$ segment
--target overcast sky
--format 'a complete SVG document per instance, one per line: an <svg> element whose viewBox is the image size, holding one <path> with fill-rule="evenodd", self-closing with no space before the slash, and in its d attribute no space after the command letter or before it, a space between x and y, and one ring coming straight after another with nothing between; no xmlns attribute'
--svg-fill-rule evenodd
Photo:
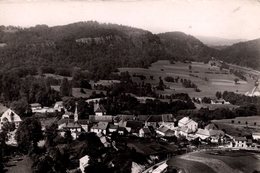
<svg viewBox="0 0 260 173"><path fill-rule="evenodd" d="M260 0L102 0L24 0L0 0L0 25L11 25L27 27L28 26L33 26L37 24L46 24L50 26L57 25L61 25L80 21L95 20L100 22L121 24L145 29L155 33L173 31L182 31L188 34L196 35L211 36L236 39L254 39L260 37Z"/></svg>

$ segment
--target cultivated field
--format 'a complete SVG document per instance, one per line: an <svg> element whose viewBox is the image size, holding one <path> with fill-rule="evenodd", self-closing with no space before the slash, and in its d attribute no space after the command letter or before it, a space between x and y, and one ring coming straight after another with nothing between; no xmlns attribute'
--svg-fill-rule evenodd
<svg viewBox="0 0 260 173"><path fill-rule="evenodd" d="M248 81L244 81L240 80L236 85L233 79L238 78L232 74L230 74L228 70L221 70L217 67L209 66L211 65L198 62L186 63L179 62L175 62L175 64L170 64L169 61L165 61L161 60L153 63L149 69L137 68L119 68L119 72L127 71L131 74L143 75L146 76L145 82L148 82L154 85L158 85L159 77L165 78L166 76L177 77L190 80L197 85L201 92L197 92L192 88L184 88L181 83L164 82L169 89L161 92L162 94L183 93L188 93L192 97L205 97L203 96L211 97L215 96L216 91L231 91L242 94L252 90L254 86L254 81L248 77ZM141 80L137 77L133 77L134 82L141 82ZM153 76L153 80L150 79L150 76ZM191 65L191 69L189 71L189 65Z"/></svg>
<svg viewBox="0 0 260 173"><path fill-rule="evenodd" d="M173 167L181 169L183 173L225 173L251 173L255 171L260 171L260 153L254 153L242 151L202 151L190 153L173 158L170 160L168 162L169 167Z"/></svg>

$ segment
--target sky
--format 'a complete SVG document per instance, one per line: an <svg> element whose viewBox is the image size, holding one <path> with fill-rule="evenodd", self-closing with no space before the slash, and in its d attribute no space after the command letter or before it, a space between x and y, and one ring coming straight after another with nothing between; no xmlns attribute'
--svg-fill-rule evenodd
<svg viewBox="0 0 260 173"><path fill-rule="evenodd" d="M0 25L10 25L26 27L34 26L38 24L46 24L50 26L67 24L82 21L93 20L104 23L115 23L144 29L156 33L175 31L181 31L191 35L210 36L231 39L253 39L260 38L260 0L0 0Z"/></svg>

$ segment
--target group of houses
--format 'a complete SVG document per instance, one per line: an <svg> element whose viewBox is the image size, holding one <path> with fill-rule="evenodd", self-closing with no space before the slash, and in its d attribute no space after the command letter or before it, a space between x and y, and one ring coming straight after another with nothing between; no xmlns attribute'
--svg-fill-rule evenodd
<svg viewBox="0 0 260 173"><path fill-rule="evenodd" d="M90 115L88 119L79 119L78 116L77 107L76 105L75 113L68 116L63 116L58 122L58 129L63 137L65 133L68 129L75 140L81 133L90 132L96 133L98 135L109 136L113 133L120 135L136 136L141 138L154 137L162 137L160 138L177 136L178 137L183 136L190 140L198 138L202 140L210 139L210 141L214 143L218 143L224 136L224 132L220 130L213 124L208 125L203 129L198 128L198 123L188 117L184 117L178 121L172 114L152 115L118 115L114 116L110 115L107 115L105 108L100 103L94 103L94 115Z"/></svg>

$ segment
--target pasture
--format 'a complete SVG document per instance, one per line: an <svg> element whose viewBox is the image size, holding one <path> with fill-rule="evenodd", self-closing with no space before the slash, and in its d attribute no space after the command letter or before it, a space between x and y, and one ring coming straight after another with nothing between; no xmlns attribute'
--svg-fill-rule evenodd
<svg viewBox="0 0 260 173"><path fill-rule="evenodd" d="M132 75L143 75L147 78L143 81L149 84L150 82L153 86L157 86L159 82L159 76L163 79L167 76L174 77L174 78L179 77L183 79L188 79L197 85L201 92L197 92L192 88L184 88L180 82L176 83L163 81L167 88L163 91L158 91L159 94L188 93L192 97L215 97L215 93L218 91L224 92L225 91L232 91L236 93L243 94L247 92L252 90L254 86L254 81L247 76L247 81L239 80L238 84L235 84L234 79L237 77L229 73L229 70L223 69L221 71L219 67L213 66L199 62L186 63L180 62L175 62L174 64L170 64L170 62L165 60L161 60L152 64L148 69L140 68L119 68L119 71L122 72L128 71ZM136 82L142 82L138 77L131 78ZM189 70L189 65L191 67ZM151 80L151 76L153 77Z"/></svg>
<svg viewBox="0 0 260 173"><path fill-rule="evenodd" d="M211 121L217 125L218 125L219 129L225 130L227 134L234 136L238 136L242 135L243 136L252 134L252 132L260 132L260 116L251 116L249 117L237 117L233 119L213 120Z"/></svg>
<svg viewBox="0 0 260 173"><path fill-rule="evenodd" d="M199 173L203 172L212 173L220 173L224 172L235 173L252 173L255 171L260 171L260 159L259 161L260 154L251 152L239 151L201 151L197 152L194 152L175 157L169 160L168 163L169 167L179 168L183 173Z"/></svg>

